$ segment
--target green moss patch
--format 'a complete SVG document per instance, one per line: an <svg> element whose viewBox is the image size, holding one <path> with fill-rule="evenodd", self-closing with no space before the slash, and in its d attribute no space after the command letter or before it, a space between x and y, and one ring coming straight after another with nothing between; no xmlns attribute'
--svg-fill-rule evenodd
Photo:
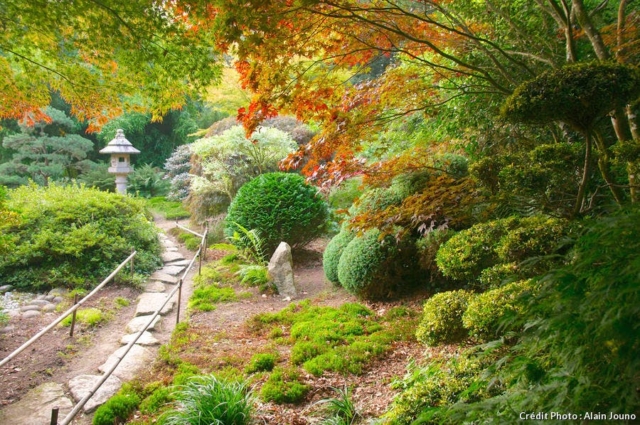
<svg viewBox="0 0 640 425"><path fill-rule="evenodd" d="M412 322L415 326L416 315L407 311L395 312L380 318L365 306L353 303L347 303L338 308L315 306L306 300L288 307L277 313L265 313L255 316L250 323L254 329L268 337L274 337L274 329L282 329L282 333L278 330L276 343L291 344L291 362L295 365L300 365L308 372L319 377L326 371L332 371L344 374L350 373L357 374L361 373L368 362L387 351L393 341L411 338L411 332L404 332L406 326L399 326L400 322Z"/></svg>

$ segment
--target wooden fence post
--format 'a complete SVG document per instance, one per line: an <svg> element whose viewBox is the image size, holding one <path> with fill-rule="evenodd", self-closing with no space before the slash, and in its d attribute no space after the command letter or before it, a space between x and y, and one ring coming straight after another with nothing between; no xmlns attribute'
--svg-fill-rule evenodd
<svg viewBox="0 0 640 425"><path fill-rule="evenodd" d="M70 337L73 337L74 330L76 321L76 317L77 309L73 311L72 315L72 319L70 329ZM78 296L77 292L74 296L74 304L75 306L78 302Z"/></svg>
<svg viewBox="0 0 640 425"><path fill-rule="evenodd" d="M181 277L178 282L178 295L177 308L176 321L176 325L179 324L181 300L182 285L183 281Z"/></svg>
<svg viewBox="0 0 640 425"><path fill-rule="evenodd" d="M51 414L51 418L50 425L58 425L58 421L59 409L58 407L54 407L52 410Z"/></svg>
<svg viewBox="0 0 640 425"><path fill-rule="evenodd" d="M131 280L133 284L134 272L134 257L132 257L130 261L130 266ZM134 248L133 248L132 247L131 251L132 255L135 250Z"/></svg>

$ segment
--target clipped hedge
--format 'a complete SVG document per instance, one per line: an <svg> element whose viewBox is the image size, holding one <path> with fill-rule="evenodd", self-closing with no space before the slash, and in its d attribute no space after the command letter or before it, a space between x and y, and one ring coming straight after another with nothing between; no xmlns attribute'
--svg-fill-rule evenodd
<svg viewBox="0 0 640 425"><path fill-rule="evenodd" d="M238 231L237 224L249 230L257 230L262 240L266 255L271 255L281 241L286 241L291 247L298 247L302 246L324 233L328 214L327 206L320 196L315 188L306 184L303 177L297 174L283 173L267 173L259 176L241 187L228 209L228 214L225 221L225 235L232 236L234 232Z"/></svg>
<svg viewBox="0 0 640 425"><path fill-rule="evenodd" d="M416 336L419 341L429 346L433 346L444 343L451 343L458 342L466 336L467 332L463 325L462 318L467 308L468 303L473 295L471 292L462 290L444 292L437 294L432 297L425 303L423 318L416 332Z"/></svg>
<svg viewBox="0 0 640 425"><path fill-rule="evenodd" d="M323 267L325 275L328 281L332 282L333 284L340 285L340 282L338 274L338 267L340 259L345 248L355 237L355 233L349 231L344 229L339 233L333 237L326 247L323 256Z"/></svg>
<svg viewBox="0 0 640 425"><path fill-rule="evenodd" d="M160 250L156 228L147 216L145 201L78 185L40 187L34 184L9 191L6 207L19 215L19 221L3 229L3 233L10 236L10 246L6 255L0 256L0 280L21 289L34 290L55 286L74 287L90 287L108 276L115 267L130 255L133 248L138 251L134 264L137 272L150 273L161 265Z"/></svg>
<svg viewBox="0 0 640 425"><path fill-rule="evenodd" d="M533 280L529 280L514 282L504 286L472 297L468 302L467 309L462 317L462 321L465 328L469 330L469 335L485 341L497 338L503 335L502 329L509 320L514 318L523 311L526 306L526 302L523 298L525 294L531 294L537 285Z"/></svg>
<svg viewBox="0 0 640 425"><path fill-rule="evenodd" d="M524 278L532 276L548 268L549 262L540 262L529 266L526 271L518 264L531 258L552 254L570 230L566 220L540 215L525 218L511 217L478 224L456 234L440 247L436 256L436 262L443 275L450 278L486 288L490 285L495 285L497 273L485 273L490 279L480 279L484 271L493 267L511 263L515 265L514 275ZM498 267L502 273L508 268Z"/></svg>
<svg viewBox="0 0 640 425"><path fill-rule="evenodd" d="M360 297L370 299L377 299L387 297L393 294L403 287L414 283L414 275L418 269L415 251L415 246L407 237L398 243L390 236L381 239L381 231L373 229L351 240L344 250L338 264L338 279L347 291Z"/></svg>

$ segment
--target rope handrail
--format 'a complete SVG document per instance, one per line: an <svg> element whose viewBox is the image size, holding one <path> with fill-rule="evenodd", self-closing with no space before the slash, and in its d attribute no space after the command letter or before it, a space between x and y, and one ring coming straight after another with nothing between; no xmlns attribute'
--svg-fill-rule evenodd
<svg viewBox="0 0 640 425"><path fill-rule="evenodd" d="M145 331L150 327L153 322L172 297L178 292L178 307L176 321L178 323L180 314L181 291L183 282L186 276L195 263L196 258L201 258L201 254L206 248L206 241L208 228L205 228L204 234L200 235L201 241L199 248L180 278L176 287L169 293L164 302L154 313L151 318L144 327L140 330L136 336L128 345L121 358L117 359L111 367L86 395L76 404L72 410L63 420L59 425L69 425L74 418L88 401L103 384L108 379Z"/></svg>
<svg viewBox="0 0 640 425"><path fill-rule="evenodd" d="M130 256L121 263L116 269L85 297L65 312L53 322L15 350L8 356L3 359L0 363L0 367L4 366L7 363L23 351L40 338L46 333L75 311L86 301L96 293L117 275L117 274L137 253L137 251L133 251Z"/></svg>

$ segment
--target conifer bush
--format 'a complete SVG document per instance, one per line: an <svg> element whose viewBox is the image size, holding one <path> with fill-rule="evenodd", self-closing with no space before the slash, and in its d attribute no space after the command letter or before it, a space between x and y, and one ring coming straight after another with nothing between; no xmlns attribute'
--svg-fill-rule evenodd
<svg viewBox="0 0 640 425"><path fill-rule="evenodd" d="M239 225L248 230L256 230L263 241L264 252L267 256L271 255L281 241L285 241L292 247L301 247L322 234L325 230L328 213L327 205L314 187L307 185L301 175L280 172L263 174L241 187L229 208L225 223L225 233L229 238L239 231Z"/></svg>
<svg viewBox="0 0 640 425"><path fill-rule="evenodd" d="M415 282L415 273L418 268L414 244L407 237L398 242L392 237L388 236L381 239L381 232L376 229L371 229L361 236L356 237L345 247L338 264L338 279L347 291L360 297L371 299L380 299L394 294L399 290L410 285Z"/></svg>
<svg viewBox="0 0 640 425"><path fill-rule="evenodd" d="M332 282L333 284L340 285L340 281L338 275L338 265L343 252L346 247L351 241L355 237L355 233L349 231L344 229L339 233L333 237L326 247L323 256L323 267L325 275L328 281Z"/></svg>
<svg viewBox="0 0 640 425"><path fill-rule="evenodd" d="M470 291L458 290L439 293L430 298L424 305L424 313L422 321L417 329L416 336L419 341L424 343L429 346L433 346L445 343L450 343L457 342L466 336L467 332L463 325L462 317L466 310L469 301L473 295Z"/></svg>
<svg viewBox="0 0 640 425"><path fill-rule="evenodd" d="M3 229L3 233L10 237L12 248L0 258L0 280L21 289L33 290L55 286L68 287L88 287L96 284L109 275L113 269L130 255L133 248L137 251L134 263L136 272L149 274L160 265L160 247L155 226L148 218L144 201L129 197L76 185L39 187L34 184L9 191L5 207L19 214L19 220Z"/></svg>

